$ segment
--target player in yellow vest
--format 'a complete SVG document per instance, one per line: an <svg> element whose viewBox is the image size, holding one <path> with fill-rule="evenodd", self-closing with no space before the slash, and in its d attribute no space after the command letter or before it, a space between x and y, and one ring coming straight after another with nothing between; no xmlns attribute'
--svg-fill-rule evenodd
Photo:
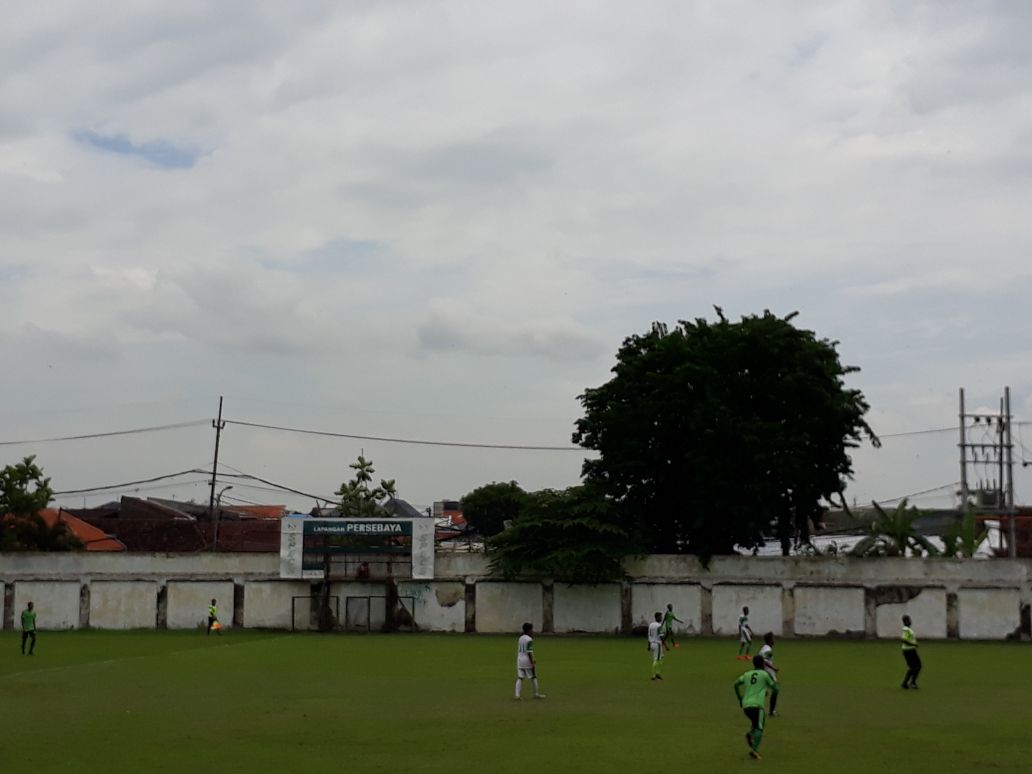
<svg viewBox="0 0 1032 774"><path fill-rule="evenodd" d="M217 634L217 635L221 636L221 626L215 626L218 622L216 599L213 598L208 609L208 620L207 633L209 636L214 626Z"/></svg>
<svg viewBox="0 0 1032 774"><path fill-rule="evenodd" d="M917 678L922 668L921 660L918 654L918 644L916 636L911 626L911 618L905 614L902 618L903 627L902 632L902 652L907 665L907 670L901 688L906 689L918 689Z"/></svg>

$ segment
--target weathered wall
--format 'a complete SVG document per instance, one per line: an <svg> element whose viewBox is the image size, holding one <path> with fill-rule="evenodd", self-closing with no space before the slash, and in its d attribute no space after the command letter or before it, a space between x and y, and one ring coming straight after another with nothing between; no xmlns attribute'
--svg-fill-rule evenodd
<svg viewBox="0 0 1032 774"><path fill-rule="evenodd" d="M695 634L702 632L701 586L694 584L665 584L637 583L631 587L631 610L632 626L637 627L644 626L653 621L655 612L665 612L667 603L673 605L675 615L685 623L675 625L675 632L684 632Z"/></svg>
<svg viewBox="0 0 1032 774"><path fill-rule="evenodd" d="M1010 589L963 589L958 592L958 608L959 634L962 639L1001 639L1016 635L1020 625L1020 614L1021 600L1019 591Z"/></svg>
<svg viewBox="0 0 1032 774"><path fill-rule="evenodd" d="M780 586L728 585L715 585L712 590L713 633L717 635L738 636L738 621L744 606L749 606L749 624L755 639L760 639L767 630L781 636L783 628L782 603L782 591Z"/></svg>
<svg viewBox="0 0 1032 774"><path fill-rule="evenodd" d="M584 632L600 632L616 633L620 631L622 615L621 598L621 587L617 584L603 584L596 586L574 586L556 583L553 590L553 631L559 633Z"/></svg>
<svg viewBox="0 0 1032 774"><path fill-rule="evenodd" d="M464 632L466 612L464 584L457 582L429 582L412 581L399 584L399 596L404 597L412 597L414 602L413 614L419 628L425 630L448 632Z"/></svg>
<svg viewBox="0 0 1032 774"><path fill-rule="evenodd" d="M910 614L920 638L997 639L1032 635L1032 560L957 560L743 557L715 557L707 569L691 556L654 556L628 561L626 582L595 587L572 587L546 580L504 581L491 577L484 555L442 552L436 559L437 580L400 582L399 594L421 630L516 633L525 620L543 632L627 632L646 623L669 602L689 632L735 637L741 606L750 605L750 622L757 637L767 630L786 636L862 635L898 639L901 615ZM36 601L40 628L202 627L211 596L217 597L223 626L290 628L290 597L312 595L314 587L303 581L280 581L276 556L236 554L63 554L0 554L0 604L0 620L7 629L19 628L18 615L28 599ZM333 582L331 592L341 598L341 625L354 630L381 629L385 616L383 582ZM300 614L304 627L311 621L310 606Z"/></svg>
<svg viewBox="0 0 1032 774"><path fill-rule="evenodd" d="M232 582L172 581L167 584L167 628L172 629L182 629L207 627L207 613L211 598L216 599L220 624L226 629L232 625L233 614L234 585Z"/></svg>
<svg viewBox="0 0 1032 774"><path fill-rule="evenodd" d="M309 582L285 581L252 581L245 584L244 591L244 601L243 624L244 628L260 628L283 629L291 628L292 597L311 596L311 588ZM310 609L310 603L306 600L298 600L299 618Z"/></svg>
<svg viewBox="0 0 1032 774"><path fill-rule="evenodd" d="M793 593L795 611L794 622L794 631L796 635L813 636L823 636L831 634L853 634L862 637L865 631L865 594L863 588L796 586Z"/></svg>
<svg viewBox="0 0 1032 774"><path fill-rule="evenodd" d="M913 627L919 639L941 639L947 637L946 600L946 591L942 588L913 589L913 593L905 591L900 597L900 587L882 587L874 591L879 596L875 624L877 637L899 640L902 626L901 619L904 614L910 615Z"/></svg>
<svg viewBox="0 0 1032 774"><path fill-rule="evenodd" d="M152 581L93 581L89 588L89 625L94 628L105 629L123 629L154 628L156 624L157 600L158 585Z"/></svg>
<svg viewBox="0 0 1032 774"><path fill-rule="evenodd" d="M77 582L22 582L15 585L14 606L14 627L21 629L20 616L29 601L33 602L37 617L37 628L41 630L54 630L75 628L79 626L80 618L80 606L81 584Z"/></svg>
<svg viewBox="0 0 1032 774"><path fill-rule="evenodd" d="M507 633L518 632L524 622L533 622L538 629L542 629L543 611L542 587L540 583L498 582L481 582L476 585L476 613L477 631L484 633Z"/></svg>

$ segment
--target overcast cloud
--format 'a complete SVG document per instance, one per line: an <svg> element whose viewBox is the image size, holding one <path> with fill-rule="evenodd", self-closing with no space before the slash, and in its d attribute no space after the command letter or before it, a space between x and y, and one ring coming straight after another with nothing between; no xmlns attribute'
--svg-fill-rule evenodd
<svg viewBox="0 0 1032 774"><path fill-rule="evenodd" d="M64 435L211 417L222 393L231 418L368 435L534 445L568 445L582 389L604 382L621 339L658 321L713 315L714 303L731 315L800 310L799 323L834 341L873 406L871 421L881 434L948 426L956 422L956 390L966 385L972 404L995 409L1003 384L1011 384L1018 418L1032 419L1032 217L1032 9L1012 2L685 3L243 2L136 2L119 8L68 2L14 4L0 29L0 354L6 364L0 440ZM467 451L296 436L231 426L224 437L223 459L232 466L315 493L333 493L361 448L415 505L458 496L486 481L515 479L530 488L576 484L582 454ZM130 480L211 463L212 430L199 426L160 434L71 444L3 447L6 462L35 451L60 490ZM927 489L959 478L954 436L890 439L881 450L860 449L850 495L861 501ZM281 503L283 496L239 487L242 498ZM152 493L204 498L201 484ZM1032 479L1021 475L1018 495L1031 496Z"/></svg>

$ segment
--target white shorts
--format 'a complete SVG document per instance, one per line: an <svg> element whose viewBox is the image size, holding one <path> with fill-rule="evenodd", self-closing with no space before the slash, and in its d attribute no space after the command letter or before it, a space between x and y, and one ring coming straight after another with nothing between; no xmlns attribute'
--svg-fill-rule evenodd
<svg viewBox="0 0 1032 774"><path fill-rule="evenodd" d="M764 668L766 669L765 670L769 675L775 682L778 682L778 673L773 670Z"/></svg>
<svg viewBox="0 0 1032 774"><path fill-rule="evenodd" d="M658 661L663 659L663 650L662 643L650 643L650 650L652 657L653 661Z"/></svg>
<svg viewBox="0 0 1032 774"><path fill-rule="evenodd" d="M533 668L521 668L517 667L517 678L520 679L528 678L532 679L536 678L535 669Z"/></svg>

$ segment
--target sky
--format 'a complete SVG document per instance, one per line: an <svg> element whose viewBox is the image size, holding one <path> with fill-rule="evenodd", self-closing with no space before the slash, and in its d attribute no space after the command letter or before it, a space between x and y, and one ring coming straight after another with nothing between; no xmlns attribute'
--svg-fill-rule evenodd
<svg viewBox="0 0 1032 774"><path fill-rule="evenodd" d="M868 420L880 435L956 426L958 387L966 388L969 408L995 410L1008 384L1016 420L1032 419L1032 217L1032 6L1007 2L518 2L135 2L99 5L59 1L9 4L0 35L0 359L5 364L0 419L0 463L35 453L59 492L211 467L219 395L229 420L367 436L489 444L569 447L583 389L605 383L622 339L661 321L763 313L799 313L797 323L832 341L872 406ZM221 463L320 497L332 496L361 452L419 508L498 479L536 489L577 484L583 452L454 448L303 435L229 424L221 436ZM956 432L897 437L858 450L847 496L860 504L944 486L916 502L947 505L959 473ZM58 505L100 504L120 494L207 499L203 474L159 485L58 498ZM227 477L227 498L311 508L312 499L252 488ZM181 423L189 426L150 433L57 443L8 443ZM1032 500L1032 470L1018 469L1018 501ZM1032 426L1014 459L1032 458Z"/></svg>

